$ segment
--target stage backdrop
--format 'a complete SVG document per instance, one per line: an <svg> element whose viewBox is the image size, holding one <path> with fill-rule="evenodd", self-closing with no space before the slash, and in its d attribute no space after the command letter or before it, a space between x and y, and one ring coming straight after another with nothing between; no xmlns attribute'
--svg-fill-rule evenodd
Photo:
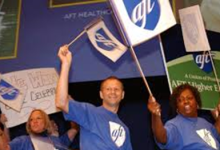
<svg viewBox="0 0 220 150"><path fill-rule="evenodd" d="M2 23L5 26L2 30L1 45L0 50L4 48L4 51L11 51L13 48L13 52L4 55L0 54L0 72L5 73L27 69L47 67L56 67L59 73L60 63L57 54L59 47L72 41L80 32L84 30L84 27L97 17L102 16L105 23L108 28L119 41L123 42L113 19L110 8L106 1L100 0L89 0L80 2L75 0L62 1L58 0L54 1L50 0L16 0L16 4L13 0L8 0L3 3L1 11L4 12ZM73 82L90 81L101 80L106 77L112 75L118 76L120 78L128 78L139 77L140 75L131 55L129 50L115 63L110 60L96 50L90 42L87 35L85 34L69 47L73 54L73 63L70 77L70 81ZM165 74L158 38L156 37L134 48L137 56L143 69L145 76L160 76ZM14 28L13 32L6 42L4 44L4 37L9 31L10 26ZM13 17L13 21L10 25L6 23L6 18L10 17L9 13ZM14 46L9 46L7 45L12 42ZM11 6L13 11L9 12Z"/></svg>

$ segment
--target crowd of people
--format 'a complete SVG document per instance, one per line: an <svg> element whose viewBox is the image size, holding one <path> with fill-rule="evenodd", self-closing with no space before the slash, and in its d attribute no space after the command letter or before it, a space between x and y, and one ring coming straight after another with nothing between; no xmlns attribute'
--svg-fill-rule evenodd
<svg viewBox="0 0 220 150"><path fill-rule="evenodd" d="M64 134L60 135L56 123L52 120L50 120L48 115L43 110L37 109L33 110L30 114L26 125L27 135L20 136L10 140L9 132L5 125L7 119L4 114L1 114L0 129L0 150L40 150L44 149L51 150L57 149L61 150L65 150L69 149L69 146L77 134L80 133L80 150L132 150L132 147L130 135L128 127L123 123L117 114L120 104L124 97L125 93L123 83L116 76L110 76L101 82L99 95L102 100L102 105L98 107L90 103L80 102L76 99L72 98L68 93L69 89L69 73L72 62L72 54L69 50L67 44L59 48L58 56L61 62L61 67L60 76L58 80L56 92L55 103L58 108L62 110L64 118L71 123L71 128ZM213 124L198 116L198 110L201 108L202 104L201 98L198 89L186 83L179 86L174 89L170 97L170 104L172 109L176 112L176 116L168 121L164 124L161 118L161 106L152 95L149 96L148 103L148 109L151 114L151 119L152 129L156 144L158 145L160 149L175 150L216 150L220 149L220 105L212 111L213 118L215 119L215 123Z"/></svg>

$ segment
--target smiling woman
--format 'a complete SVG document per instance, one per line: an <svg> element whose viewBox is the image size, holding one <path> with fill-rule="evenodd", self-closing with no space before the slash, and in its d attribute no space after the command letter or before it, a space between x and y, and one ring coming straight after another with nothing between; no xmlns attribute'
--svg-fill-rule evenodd
<svg viewBox="0 0 220 150"><path fill-rule="evenodd" d="M160 106L153 97L149 97L148 108L152 115L152 127L155 138L158 145L161 149L175 150L190 149L211 150L216 149L220 149L220 134L219 136L220 130L220 118L217 116L214 117L216 120L215 126L205 120L205 119L198 117L198 110L202 105L201 101L200 94L197 88L192 86L188 84L182 84L174 89L172 94L170 98L170 103L173 110L177 112L177 116L167 122L164 126L161 119L160 110ZM219 109L218 107L212 115L219 114Z"/></svg>

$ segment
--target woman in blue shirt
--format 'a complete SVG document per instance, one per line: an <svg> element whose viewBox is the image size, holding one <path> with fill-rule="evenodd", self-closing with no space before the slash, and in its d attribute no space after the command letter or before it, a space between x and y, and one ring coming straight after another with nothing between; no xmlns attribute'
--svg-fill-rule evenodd
<svg viewBox="0 0 220 150"><path fill-rule="evenodd" d="M48 116L44 111L39 109L34 109L31 113L26 124L26 129L29 134L29 135L20 136L14 139L10 142L8 144L6 136L2 130L0 128L0 150L32 150L43 149L52 150L56 149L61 150L66 150L71 143L78 131L77 129L71 128L71 129L67 131L67 133L62 136L58 137L52 135L52 128L51 123Z"/></svg>
<svg viewBox="0 0 220 150"><path fill-rule="evenodd" d="M198 117L198 109L201 108L202 103L201 102L200 94L198 91L198 89L188 84L183 84L174 89L170 99L172 108L177 112L177 116L169 121L164 125L161 119L161 113L160 106L153 97L150 97L148 103L148 108L152 115L152 127L156 142L161 149L176 150L215 150L213 149L219 150L220 148L219 141L220 143L220 135L219 137L220 129L220 118L215 116L216 120L215 126L210 123L202 118ZM216 109L216 114L219 114L219 109Z"/></svg>

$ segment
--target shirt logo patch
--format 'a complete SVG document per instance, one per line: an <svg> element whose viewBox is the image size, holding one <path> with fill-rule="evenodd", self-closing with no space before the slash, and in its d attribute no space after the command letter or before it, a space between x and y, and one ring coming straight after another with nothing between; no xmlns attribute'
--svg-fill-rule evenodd
<svg viewBox="0 0 220 150"><path fill-rule="evenodd" d="M206 129L200 129L202 130L198 130L196 131L199 136L210 146L215 149L217 149L216 143L213 137L210 132L211 131L209 131Z"/></svg>
<svg viewBox="0 0 220 150"><path fill-rule="evenodd" d="M117 123L109 121L111 122L109 122L110 130L110 134L113 141L117 146L117 147L121 147L124 143L126 138L126 133L124 127Z"/></svg>

